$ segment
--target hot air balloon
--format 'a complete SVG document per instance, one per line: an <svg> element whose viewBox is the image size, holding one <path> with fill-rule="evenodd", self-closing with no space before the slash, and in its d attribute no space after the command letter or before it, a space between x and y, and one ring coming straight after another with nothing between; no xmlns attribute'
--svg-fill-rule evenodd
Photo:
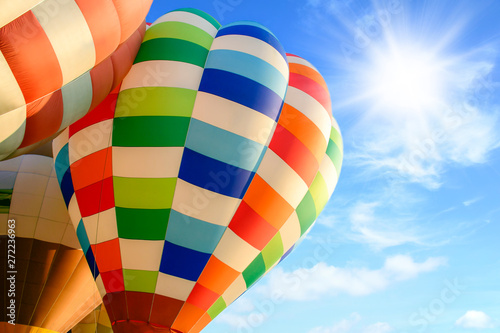
<svg viewBox="0 0 500 333"><path fill-rule="evenodd" d="M0 228L2 305L0 311L0 331L16 333L32 332L51 333L58 332L65 333L102 302L100 296L69 218L53 167L52 158L34 155L25 155L6 161L0 162Z"/></svg>
<svg viewBox="0 0 500 333"><path fill-rule="evenodd" d="M152 0L104 0L99 1L55 0L2 1L0 20L0 116L0 160L18 155L32 150L84 115L104 99L107 94L121 81L129 69L142 39L145 28L144 20Z"/></svg>
<svg viewBox="0 0 500 333"><path fill-rule="evenodd" d="M74 225L101 294L115 332L198 332L293 249L297 241L307 233L333 192L339 175L342 159L342 141L338 126L331 114L330 99L326 84L316 69L304 59L286 53L276 37L264 27L254 22L238 22L221 27L210 15L194 9L180 9L164 15L148 29L133 66L123 81L119 92L109 95L96 109L61 133L53 142L56 173Z"/></svg>
<svg viewBox="0 0 500 333"><path fill-rule="evenodd" d="M67 333L113 333L111 323L107 314L105 307L101 304L84 318Z"/></svg>

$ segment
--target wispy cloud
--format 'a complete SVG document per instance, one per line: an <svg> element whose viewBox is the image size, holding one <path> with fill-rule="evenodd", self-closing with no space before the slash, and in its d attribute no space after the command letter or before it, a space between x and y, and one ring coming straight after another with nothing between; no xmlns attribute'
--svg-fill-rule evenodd
<svg viewBox="0 0 500 333"><path fill-rule="evenodd" d="M361 317L358 313L354 312L347 318L343 319L336 323L331 326L319 326L312 329L307 332L310 333L347 333L351 332L374 333L388 333L393 331L392 326L387 323L383 322L378 322L367 326L363 328L361 325Z"/></svg>
<svg viewBox="0 0 500 333"><path fill-rule="evenodd" d="M465 207L467 207L483 199L482 197L478 197L476 198L472 198L474 199L467 200L462 203Z"/></svg>
<svg viewBox="0 0 500 333"><path fill-rule="evenodd" d="M256 287L256 292L265 295L271 295L271 293L278 293L286 300L305 301L319 299L323 297L343 293L355 296L363 296L383 290L395 283L415 278L420 274L433 271L446 264L446 258L438 257L433 257L421 262L415 262L412 257L405 255L397 255L386 259L384 265L378 269L356 268L340 268L321 262L309 269L302 268L288 273L278 266L270 275L267 284Z"/></svg>
<svg viewBox="0 0 500 333"><path fill-rule="evenodd" d="M367 244L375 249L380 249L410 243L422 244L421 236L411 227L412 218L397 217L393 216L389 221L385 217L377 214L377 209L384 205L380 202L358 202L349 209L349 221L351 225L351 233L348 234L347 237L357 242Z"/></svg>
<svg viewBox="0 0 500 333"><path fill-rule="evenodd" d="M351 329L356 326L361 319L361 316L357 313L352 313L349 318L345 319L344 319L330 327L322 327L322 326L311 329L308 333L346 333L351 332Z"/></svg>
<svg viewBox="0 0 500 333"><path fill-rule="evenodd" d="M388 333L393 331L394 330L392 326L387 323L383 322L377 322L377 323L370 325L363 330L363 333Z"/></svg>
<svg viewBox="0 0 500 333"><path fill-rule="evenodd" d="M482 311L471 310L468 311L461 317L455 322L455 325L460 327L467 328L482 329L493 328L494 324L492 318Z"/></svg>

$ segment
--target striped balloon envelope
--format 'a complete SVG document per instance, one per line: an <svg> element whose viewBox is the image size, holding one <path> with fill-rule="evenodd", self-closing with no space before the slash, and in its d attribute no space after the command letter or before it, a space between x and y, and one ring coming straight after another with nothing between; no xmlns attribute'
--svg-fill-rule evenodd
<svg viewBox="0 0 500 333"><path fill-rule="evenodd" d="M151 4L152 0L85 0L41 0L11 1L1 0L0 5L0 74L0 160L18 155L32 150L83 116L91 109L101 102L123 78L130 68L141 42L145 28L144 20Z"/></svg>
<svg viewBox="0 0 500 333"><path fill-rule="evenodd" d="M331 114L330 97L324 80L314 67L302 58L287 54L275 36L263 26L252 22L238 22L221 27L212 17L195 9L182 9L165 14L147 30L134 64L117 91L86 116L63 132L53 143L56 172L74 225L101 294L115 332L144 332L149 330L171 332L198 332L290 252L300 238L307 233L333 192L341 168L342 142L338 127Z"/></svg>

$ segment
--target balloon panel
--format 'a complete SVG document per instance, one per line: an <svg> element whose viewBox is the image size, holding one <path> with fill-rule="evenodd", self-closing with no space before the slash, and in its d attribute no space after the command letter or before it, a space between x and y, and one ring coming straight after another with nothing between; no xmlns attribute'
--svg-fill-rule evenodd
<svg viewBox="0 0 500 333"><path fill-rule="evenodd" d="M107 314L105 307L101 304L84 318L67 333L112 333L111 323Z"/></svg>
<svg viewBox="0 0 500 333"><path fill-rule="evenodd" d="M252 22L242 22L221 27L203 12L183 9L166 14L148 29L134 65L122 84L119 95L110 95L100 106L63 132L53 143L57 175L73 221L78 224L77 233L106 305L115 331L140 330L146 325L185 332L197 332L279 261L309 229L333 191L340 168L342 149L338 127L331 115L327 87L318 72L303 59L286 55L275 36L265 28ZM327 153L329 148L335 156L335 165Z"/></svg>
<svg viewBox="0 0 500 333"><path fill-rule="evenodd" d="M15 291L16 317L15 323L40 328L63 332L68 330L96 306L100 301L97 289L85 261L59 189L51 158L32 155L27 155L7 161L0 162L0 241L3 254L0 258L2 270L0 275L4 282L12 274L8 272L15 270ZM15 223L15 269L9 266L13 262L8 262L9 226ZM2 310L0 321L5 322L12 319ZM10 302L6 292L5 303Z"/></svg>
<svg viewBox="0 0 500 333"><path fill-rule="evenodd" d="M25 150L34 149L32 145L55 134L84 115L93 106L97 105L112 89L111 83L120 82L130 67L145 30L144 20L152 0L130 1L61 1L45 0L28 9L19 4L18 11L10 5L5 9L23 14L17 17L12 14L15 19L0 27L0 70L2 77L0 84L0 98L3 102L0 109L0 159L4 159L18 148ZM103 83L97 82L96 76L105 79ZM94 68L100 65L100 69Z"/></svg>

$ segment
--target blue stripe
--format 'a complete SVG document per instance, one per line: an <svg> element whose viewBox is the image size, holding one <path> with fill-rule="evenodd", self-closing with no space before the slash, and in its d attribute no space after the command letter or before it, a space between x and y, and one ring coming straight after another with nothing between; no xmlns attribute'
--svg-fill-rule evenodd
<svg viewBox="0 0 500 333"><path fill-rule="evenodd" d="M224 28L240 25L240 26L245 25L254 26L266 31L267 32L275 37L276 37L269 29L261 24L254 21L242 20L238 21L237 21L224 25Z"/></svg>
<svg viewBox="0 0 500 333"><path fill-rule="evenodd" d="M280 71L271 64L260 58L246 53L232 50L214 50L209 53L205 68L212 68L226 71L241 75L253 80L271 89L283 99L285 95L288 83L288 78L283 77Z"/></svg>
<svg viewBox="0 0 500 333"><path fill-rule="evenodd" d="M99 276L99 270L96 263L94 255L91 248L86 252L86 259L89 267L93 276L94 280Z"/></svg>
<svg viewBox="0 0 500 333"><path fill-rule="evenodd" d="M59 152L55 159L54 164L55 169L59 184L61 184L63 178L66 172L70 167L69 158L69 147L68 143L66 143Z"/></svg>
<svg viewBox="0 0 500 333"><path fill-rule="evenodd" d="M85 227L82 219L78 222L78 226L76 230L77 237L81 246L83 252L85 253L89 250L90 246L90 242L89 242Z"/></svg>
<svg viewBox="0 0 500 333"><path fill-rule="evenodd" d="M190 149L199 153L217 160L237 167L243 169L251 171L256 171L261 156L265 146L251 140L201 121L196 119L192 118L185 146Z"/></svg>
<svg viewBox="0 0 500 333"><path fill-rule="evenodd" d="M279 261L280 264L281 262L282 261L294 250L296 245L293 245L292 247L283 254Z"/></svg>
<svg viewBox="0 0 500 333"><path fill-rule="evenodd" d="M221 28L217 33L216 38L227 35L241 35L253 37L257 39L261 40L267 43L277 50L282 56L285 60L287 59L285 51L278 39L266 29L259 25L249 25L244 22L240 22L240 24L229 25Z"/></svg>
<svg viewBox="0 0 500 333"><path fill-rule="evenodd" d="M163 273L178 277L192 281L197 281L207 263L211 256L212 255L196 251L173 244L165 240L159 271Z"/></svg>
<svg viewBox="0 0 500 333"><path fill-rule="evenodd" d="M173 210L171 210L170 216L168 222L168 226L166 236L166 240L174 244L191 249L196 251L210 254L214 251L226 228L226 227L214 224L190 217Z"/></svg>
<svg viewBox="0 0 500 333"><path fill-rule="evenodd" d="M214 192L228 196L241 199L245 193L255 173L239 168L230 165L219 161L198 153L185 147L179 173L179 178L187 182L205 189Z"/></svg>
<svg viewBox="0 0 500 333"><path fill-rule="evenodd" d="M267 116L276 121L280 113L284 99L268 88L248 78L232 73L220 70L208 68L204 70L199 89L200 91L212 94L232 101L238 103L255 110Z"/></svg>
<svg viewBox="0 0 500 333"><path fill-rule="evenodd" d="M71 170L68 168L66 172L65 172L62 180L60 184L61 191L63 195L64 200L66 204L66 206L69 206L70 201L74 193L74 189L72 181Z"/></svg>

